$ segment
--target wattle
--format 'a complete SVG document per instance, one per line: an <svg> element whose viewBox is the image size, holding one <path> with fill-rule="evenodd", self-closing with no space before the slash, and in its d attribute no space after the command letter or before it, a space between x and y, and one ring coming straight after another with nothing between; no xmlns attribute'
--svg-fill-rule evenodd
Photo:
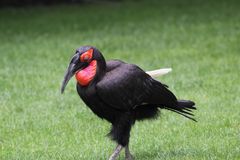
<svg viewBox="0 0 240 160"><path fill-rule="evenodd" d="M75 77L77 81L81 86L85 86L89 85L89 84L93 79L96 73L96 70L97 64L96 60L93 60L87 67L81 70L76 72Z"/></svg>

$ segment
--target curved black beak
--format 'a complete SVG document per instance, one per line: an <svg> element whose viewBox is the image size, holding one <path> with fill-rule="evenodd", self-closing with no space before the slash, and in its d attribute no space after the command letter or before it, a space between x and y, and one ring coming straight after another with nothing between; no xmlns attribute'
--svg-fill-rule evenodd
<svg viewBox="0 0 240 160"><path fill-rule="evenodd" d="M80 62L79 59L79 54L78 56L77 54L73 56L69 65L66 71L63 82L62 83L61 89L61 93L63 93L66 86L69 81L76 72L81 69L87 66L87 63L85 62Z"/></svg>
<svg viewBox="0 0 240 160"><path fill-rule="evenodd" d="M61 89L61 93L63 93L66 86L69 81L75 73L76 69L76 65L72 63L70 63L64 77L64 79L62 83Z"/></svg>

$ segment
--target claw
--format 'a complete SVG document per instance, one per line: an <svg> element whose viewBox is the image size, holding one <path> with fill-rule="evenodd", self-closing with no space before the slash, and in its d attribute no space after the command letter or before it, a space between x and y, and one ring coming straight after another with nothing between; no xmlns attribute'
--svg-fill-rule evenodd
<svg viewBox="0 0 240 160"><path fill-rule="evenodd" d="M125 160L134 160L134 158L132 154L131 154L129 149L129 145L126 145L125 150Z"/></svg>

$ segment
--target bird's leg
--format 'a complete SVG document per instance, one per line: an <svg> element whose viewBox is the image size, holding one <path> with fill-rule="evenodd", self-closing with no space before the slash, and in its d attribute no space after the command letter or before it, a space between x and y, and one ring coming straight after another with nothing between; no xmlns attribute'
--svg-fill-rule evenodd
<svg viewBox="0 0 240 160"><path fill-rule="evenodd" d="M129 145L128 143L125 148L125 160L133 160L134 159L131 153L130 154Z"/></svg>
<svg viewBox="0 0 240 160"><path fill-rule="evenodd" d="M116 159L120 153L123 147L122 145L118 144L115 150L111 156L110 156L109 160L116 160Z"/></svg>

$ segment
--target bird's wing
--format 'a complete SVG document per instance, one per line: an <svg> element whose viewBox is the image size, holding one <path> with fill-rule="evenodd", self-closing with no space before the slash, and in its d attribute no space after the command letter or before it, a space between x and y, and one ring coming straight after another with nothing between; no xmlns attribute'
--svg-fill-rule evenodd
<svg viewBox="0 0 240 160"><path fill-rule="evenodd" d="M164 69L159 69L145 72L151 76L151 77L156 78L163 75L167 74L173 70L170 68L162 68Z"/></svg>
<svg viewBox="0 0 240 160"><path fill-rule="evenodd" d="M110 71L106 73L104 77L98 82L96 86L97 90L97 93L102 100L109 105L115 108L123 110L128 110L136 105L141 103L142 99L147 93L147 91L145 85L147 85L149 77L146 73L136 66L135 65L127 64L124 63Z"/></svg>
<svg viewBox="0 0 240 160"><path fill-rule="evenodd" d="M153 79L141 69L138 66L130 64L122 63L117 67L110 71L106 73L104 77L96 84L97 93L102 100L109 105L117 109L124 110L128 110L138 106L144 103L151 103L160 104L159 99L163 103L168 100L168 96L170 91L164 87L161 83Z"/></svg>

